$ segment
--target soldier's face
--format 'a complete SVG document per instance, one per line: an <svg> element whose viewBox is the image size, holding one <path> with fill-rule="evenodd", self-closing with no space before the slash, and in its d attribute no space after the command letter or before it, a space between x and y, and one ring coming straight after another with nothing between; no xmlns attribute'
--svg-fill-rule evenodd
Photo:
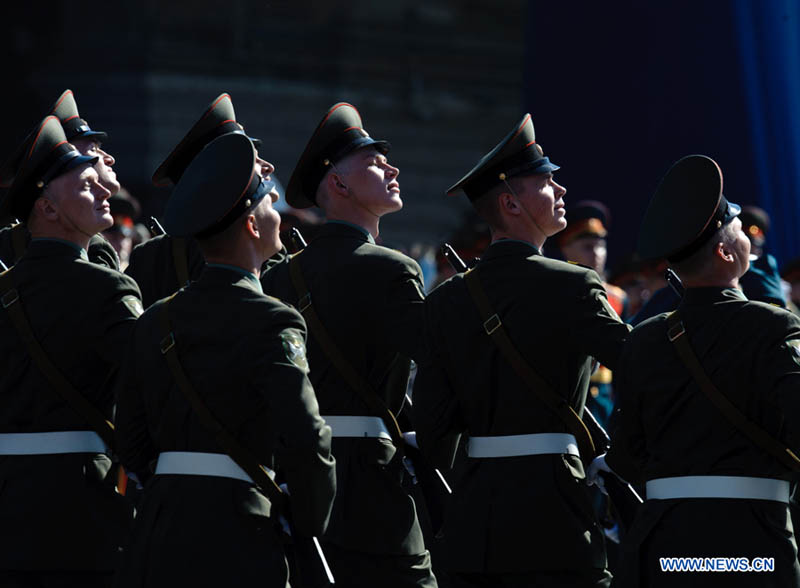
<svg viewBox="0 0 800 588"><path fill-rule="evenodd" d="M565 204L563 198L567 189L555 182L552 173L524 176L519 181L521 189L519 195L522 207L533 220L539 230L543 232L545 237L550 237L567 227Z"/></svg>
<svg viewBox="0 0 800 588"><path fill-rule="evenodd" d="M400 194L400 186L398 181L399 169L389 164L387 158L375 149L368 147L357 151L349 156L342 162L338 166L344 176L340 179L347 185L349 195L353 198L356 203L377 217L400 210L403 205Z"/></svg>
<svg viewBox="0 0 800 588"><path fill-rule="evenodd" d="M96 156L99 158L95 166L98 173L100 183L114 195L120 190L120 185L117 179L116 174L112 168L116 160L108 153L102 149L99 141L92 137L84 138L75 139L71 142L83 155Z"/></svg>
<svg viewBox="0 0 800 588"><path fill-rule="evenodd" d="M261 236L260 240L264 247L265 260L281 250L282 245L279 232L281 220L279 213L274 209L273 204L278 201L279 195L274 187L269 195L263 198L253 211ZM265 160L257 158L255 165L255 172L265 181L271 180L271 175L274 171L274 166Z"/></svg>
<svg viewBox="0 0 800 588"><path fill-rule="evenodd" d="M736 234L736 238L732 246L738 270L738 276L740 277L746 273L749 268L749 258L751 250L751 244L749 239L742 229L742 224L738 217L731 220L732 227Z"/></svg>
<svg viewBox="0 0 800 588"><path fill-rule="evenodd" d="M98 173L94 166L84 164L52 180L45 189L43 196L47 198L57 215L58 222L66 232L87 236L92 236L112 226L113 220L107 200L112 194L100 183Z"/></svg>
<svg viewBox="0 0 800 588"><path fill-rule="evenodd" d="M598 236L583 236L562 247L562 252L565 258L570 261L574 261L586 266L591 267L600 274L604 273L607 255L606 239Z"/></svg>

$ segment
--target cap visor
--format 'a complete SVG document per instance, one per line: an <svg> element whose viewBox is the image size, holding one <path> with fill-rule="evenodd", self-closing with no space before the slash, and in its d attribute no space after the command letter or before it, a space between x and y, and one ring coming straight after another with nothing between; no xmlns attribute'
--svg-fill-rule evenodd
<svg viewBox="0 0 800 588"><path fill-rule="evenodd" d="M79 155L71 159L62 167L54 177L60 176L69 171L81 165L88 163L93 165L99 160L99 156L93 156Z"/></svg>
<svg viewBox="0 0 800 588"><path fill-rule="evenodd" d="M100 131L96 131L91 130L81 133L77 134L69 138L69 140L78 139L83 139L93 137L100 139L101 141L105 141L108 137L107 133Z"/></svg>

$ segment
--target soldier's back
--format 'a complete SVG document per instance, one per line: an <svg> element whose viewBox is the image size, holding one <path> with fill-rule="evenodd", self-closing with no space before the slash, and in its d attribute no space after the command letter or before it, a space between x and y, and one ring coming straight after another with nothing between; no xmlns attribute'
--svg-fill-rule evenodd
<svg viewBox="0 0 800 588"><path fill-rule="evenodd" d="M112 464L108 456L99 451L42 455L5 455L0 462L0 479L4 480L0 500L0 568L22 570L112 570L131 523L131 509L114 489L114 480L105 480ZM13 274L13 286L36 339L60 372L107 418L111 418L113 403L113 374L126 347L136 317L140 311L139 294L134 281L120 273L81 259L77 247L54 241L34 241L9 275ZM43 375L11 321L7 310L0 313L0 351L7 365L0 377L0 433L39 433L90 430L90 426Z"/></svg>

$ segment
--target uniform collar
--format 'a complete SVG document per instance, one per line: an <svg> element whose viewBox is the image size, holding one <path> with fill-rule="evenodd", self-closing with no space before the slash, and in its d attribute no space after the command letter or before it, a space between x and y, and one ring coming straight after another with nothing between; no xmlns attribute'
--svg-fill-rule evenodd
<svg viewBox="0 0 800 588"><path fill-rule="evenodd" d="M33 238L28 247L34 254L61 255L66 255L88 261L88 254L82 247L70 241L54 238Z"/></svg>
<svg viewBox="0 0 800 588"><path fill-rule="evenodd" d="M744 293L740 290L736 288L710 287L699 287L697 288L687 288L685 292L681 305L686 306L705 305L726 302L740 302L748 300Z"/></svg>
<svg viewBox="0 0 800 588"><path fill-rule="evenodd" d="M495 257L512 256L521 256L528 257L532 255L542 255L536 246L526 241L511 239L501 239L491 243L484 253L481 259L490 259Z"/></svg>
<svg viewBox="0 0 800 588"><path fill-rule="evenodd" d="M261 283L255 275L239 267L227 264L207 263L205 273L214 280L218 279L222 281L247 288L263 294L263 289Z"/></svg>
<svg viewBox="0 0 800 588"><path fill-rule="evenodd" d="M369 243L375 244L375 240L367 230L360 226L346 221L338 220L329 220L319 229L318 236L343 236L354 237Z"/></svg>

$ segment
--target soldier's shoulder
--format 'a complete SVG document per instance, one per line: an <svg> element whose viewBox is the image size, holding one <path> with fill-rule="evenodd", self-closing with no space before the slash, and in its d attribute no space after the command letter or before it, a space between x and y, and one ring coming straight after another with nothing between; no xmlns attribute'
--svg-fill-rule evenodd
<svg viewBox="0 0 800 588"><path fill-rule="evenodd" d="M259 320L278 325L285 324L292 326L295 325L302 325L305 329L305 323L301 314L294 308L276 297L266 294L255 294L248 299L249 304L248 311L252 311Z"/></svg>
<svg viewBox="0 0 800 588"><path fill-rule="evenodd" d="M788 310L777 305L759 301L749 300L744 305L741 315L743 320L757 329L769 325L775 328L800 328L800 317Z"/></svg>
<svg viewBox="0 0 800 588"><path fill-rule="evenodd" d="M667 328L666 323L671 312L662 312L649 317L636 325L631 332L631 336L641 337L642 336L647 336L657 331L662 331Z"/></svg>
<svg viewBox="0 0 800 588"><path fill-rule="evenodd" d="M88 258L93 262L108 267L112 269L119 270L120 266L119 256L113 246L99 232L91 237L87 250Z"/></svg>
<svg viewBox="0 0 800 588"><path fill-rule="evenodd" d="M426 296L426 301L429 300L434 301L451 296L454 291L462 287L465 275L464 273L456 273L434 287Z"/></svg>
<svg viewBox="0 0 800 588"><path fill-rule="evenodd" d="M416 275L421 273L420 267L416 261L401 251L384 246L370 243L365 243L357 252L377 268L383 268L389 271L399 271L412 273Z"/></svg>
<svg viewBox="0 0 800 588"><path fill-rule="evenodd" d="M543 271L547 272L549 278L579 287L584 287L590 285L604 289L603 283L596 271L589 267L577 263L550 258L539 255L528 258L538 267Z"/></svg>
<svg viewBox="0 0 800 588"><path fill-rule="evenodd" d="M101 287L113 291L134 291L138 296L139 292L138 286L133 278L117 270L102 264L95 263L90 261L81 260L76 266L74 271L79 274L76 278L76 283L80 283L82 287L89 289Z"/></svg>
<svg viewBox="0 0 800 588"><path fill-rule="evenodd" d="M135 246L131 252L131 261L140 256L145 257L150 255L154 255L159 251L169 246L171 239L170 235L163 234L161 235L155 236Z"/></svg>

